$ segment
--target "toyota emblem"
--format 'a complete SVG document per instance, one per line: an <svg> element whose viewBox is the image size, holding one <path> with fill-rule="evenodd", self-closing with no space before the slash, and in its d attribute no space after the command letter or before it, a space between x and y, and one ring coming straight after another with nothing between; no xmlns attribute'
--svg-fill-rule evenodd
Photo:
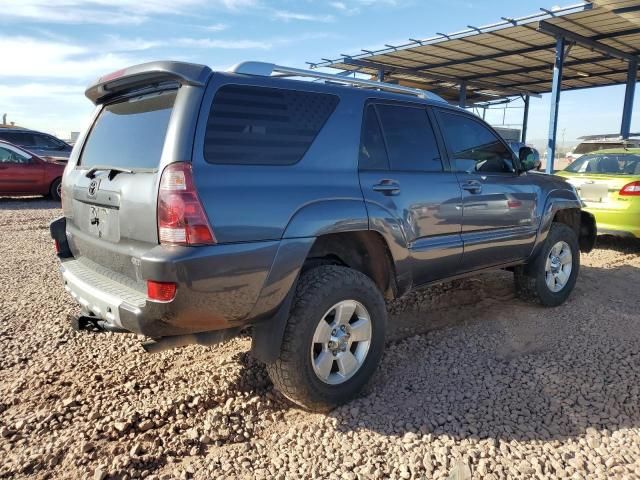
<svg viewBox="0 0 640 480"><path fill-rule="evenodd" d="M88 196L91 197L95 197L97 189L98 189L98 181L96 180L92 180L89 185L88 190Z"/></svg>

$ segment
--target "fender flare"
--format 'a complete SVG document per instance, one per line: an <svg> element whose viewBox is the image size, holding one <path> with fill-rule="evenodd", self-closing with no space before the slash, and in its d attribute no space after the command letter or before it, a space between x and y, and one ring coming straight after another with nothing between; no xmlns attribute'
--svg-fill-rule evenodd
<svg viewBox="0 0 640 480"><path fill-rule="evenodd" d="M545 200L544 205L540 219L536 240L530 258L534 258L542 246L547 237L555 216L558 211L569 209L582 209L582 202L572 191L565 189L556 189L549 192Z"/></svg>

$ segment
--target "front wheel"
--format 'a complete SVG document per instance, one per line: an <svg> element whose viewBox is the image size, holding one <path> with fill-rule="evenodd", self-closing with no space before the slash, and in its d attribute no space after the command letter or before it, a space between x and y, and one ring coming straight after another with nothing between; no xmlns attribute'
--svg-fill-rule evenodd
<svg viewBox="0 0 640 480"><path fill-rule="evenodd" d="M382 355L385 340L386 310L382 294L372 280L360 272L342 266L320 266L304 273L299 280L290 316L286 327L279 358L267 367L274 385L289 399L308 410L326 411L353 398L364 386L375 371Z"/></svg>
<svg viewBox="0 0 640 480"><path fill-rule="evenodd" d="M517 293L522 298L535 301L545 306L558 306L566 300L575 286L580 266L580 253L578 241L575 231L564 223L553 223L542 248L533 262L526 271L523 267L518 267L515 272L515 280Z"/></svg>

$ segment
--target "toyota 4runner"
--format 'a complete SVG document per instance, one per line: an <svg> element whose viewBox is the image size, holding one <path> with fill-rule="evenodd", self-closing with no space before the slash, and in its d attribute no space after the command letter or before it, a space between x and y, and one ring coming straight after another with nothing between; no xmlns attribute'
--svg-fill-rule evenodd
<svg viewBox="0 0 640 480"><path fill-rule="evenodd" d="M354 397L375 371L385 345L386 299L398 298L412 289L494 268L512 269L517 292L546 306L561 305L574 288L580 265L580 251L588 252L594 247L596 232L593 216L585 212L572 186L559 177L530 172L538 162L528 146L515 155L495 131L480 119L426 91L249 61L226 72L214 72L202 65L165 61L134 66L102 77L85 92L97 106L89 129L78 140L62 178L63 216L51 223L65 288L80 305L82 313L72 319L76 328L132 332L152 338L144 346L149 352L192 343L211 345L250 329L253 352L267 367L275 386L290 399L308 409L323 411ZM298 77L314 77L325 82L303 81Z"/></svg>

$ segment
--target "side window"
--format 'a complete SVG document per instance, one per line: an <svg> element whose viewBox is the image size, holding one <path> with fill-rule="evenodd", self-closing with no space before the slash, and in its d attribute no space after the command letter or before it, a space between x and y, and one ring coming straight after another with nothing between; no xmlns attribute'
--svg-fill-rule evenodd
<svg viewBox="0 0 640 480"><path fill-rule="evenodd" d="M0 147L0 163L18 163L25 164L30 162L30 157L25 156L18 153L8 148Z"/></svg>
<svg viewBox="0 0 640 480"><path fill-rule="evenodd" d="M36 147L36 141L33 134L20 132L15 134L16 139L13 143L17 145L28 147Z"/></svg>
<svg viewBox="0 0 640 480"><path fill-rule="evenodd" d="M443 169L439 151L434 133L427 112L425 108L393 105L376 105L379 114L388 153L390 164L392 170L433 172L441 172Z"/></svg>
<svg viewBox="0 0 640 480"><path fill-rule="evenodd" d="M53 138L46 135L34 134L33 136L36 147L47 149L55 149L59 148L62 144L53 139Z"/></svg>
<svg viewBox="0 0 640 480"><path fill-rule="evenodd" d="M456 170L471 173L475 172L484 173L515 173L513 154L496 136L493 132L479 122L465 115L440 111L439 116L445 140L451 152L453 162Z"/></svg>
<svg viewBox="0 0 640 480"><path fill-rule="evenodd" d="M385 170L389 168L389 162L378 118L375 109L374 105L368 105L364 116L361 143L359 153L359 168L362 170Z"/></svg>
<svg viewBox="0 0 640 480"><path fill-rule="evenodd" d="M214 96L207 123L204 146L204 157L207 162L217 164L291 165L301 160L336 107L339 101L337 96L328 94L262 87L239 85L225 85L220 88Z"/></svg>
<svg viewBox="0 0 640 480"><path fill-rule="evenodd" d="M23 134L17 132L5 131L0 134L1 139L14 144L18 145L23 144L24 139Z"/></svg>

